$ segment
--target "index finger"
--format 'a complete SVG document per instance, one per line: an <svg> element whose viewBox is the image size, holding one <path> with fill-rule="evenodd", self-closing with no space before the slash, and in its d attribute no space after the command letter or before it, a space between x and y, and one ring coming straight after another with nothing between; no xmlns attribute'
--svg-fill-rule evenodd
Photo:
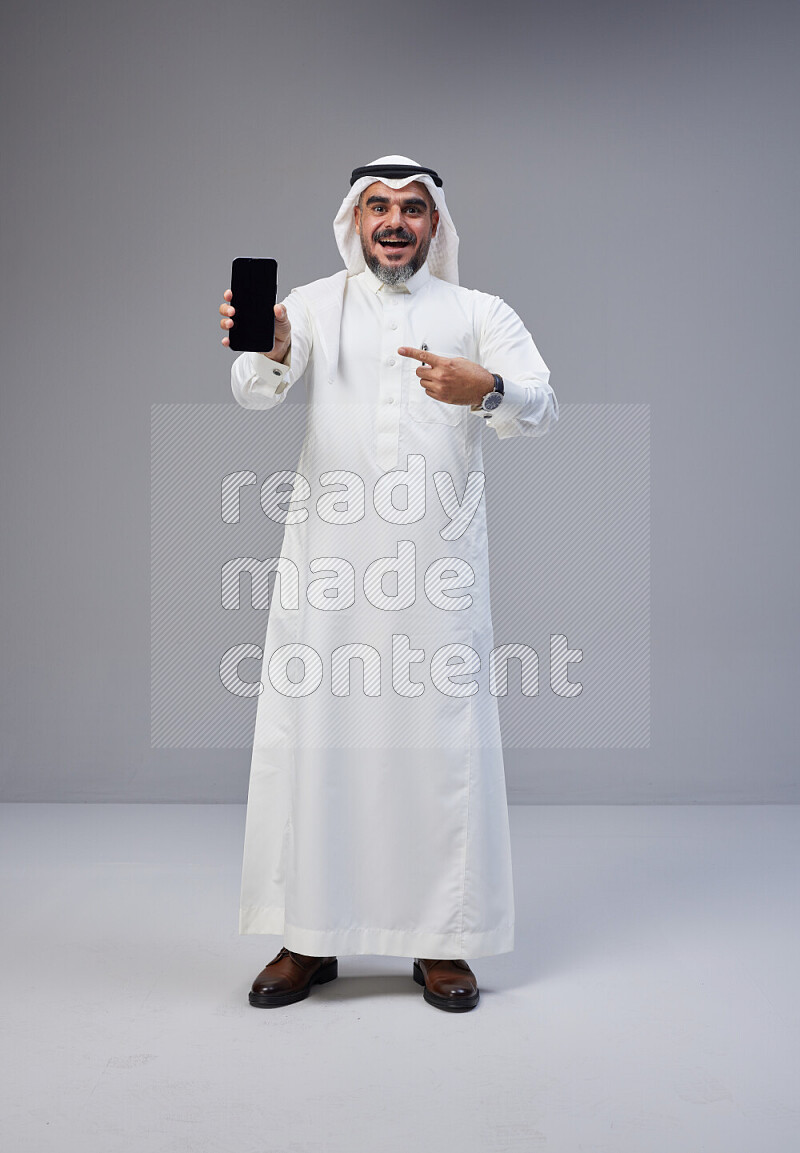
<svg viewBox="0 0 800 1153"><path fill-rule="evenodd" d="M403 356L416 359L433 367L443 359L439 354L435 354L428 351L409 347L400 347L397 352Z"/></svg>

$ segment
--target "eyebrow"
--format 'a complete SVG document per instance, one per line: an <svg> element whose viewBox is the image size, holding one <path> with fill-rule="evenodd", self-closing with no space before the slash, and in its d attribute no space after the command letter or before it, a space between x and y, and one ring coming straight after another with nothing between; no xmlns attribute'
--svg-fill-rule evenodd
<svg viewBox="0 0 800 1153"><path fill-rule="evenodd" d="M428 208L427 202L422 197L409 197L401 202L404 207L414 205ZM381 203L386 204L390 203L389 198L376 195L367 198L366 204Z"/></svg>

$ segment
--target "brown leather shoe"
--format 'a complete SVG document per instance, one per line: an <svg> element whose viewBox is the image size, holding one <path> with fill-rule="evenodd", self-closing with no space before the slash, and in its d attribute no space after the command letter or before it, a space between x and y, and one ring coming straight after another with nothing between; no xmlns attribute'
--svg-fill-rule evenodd
<svg viewBox="0 0 800 1153"><path fill-rule="evenodd" d="M290 1004L308 997L312 985L329 982L338 976L338 963L336 957L312 957L292 952L283 946L278 953L256 977L249 995L249 1005L256 1007L274 1007Z"/></svg>
<svg viewBox="0 0 800 1153"><path fill-rule="evenodd" d="M413 968L413 977L416 982L424 986L423 996L425 1001L438 1008L448 1011L465 1011L475 1007L479 999L479 991L476 977L464 959L414 959Z"/></svg>

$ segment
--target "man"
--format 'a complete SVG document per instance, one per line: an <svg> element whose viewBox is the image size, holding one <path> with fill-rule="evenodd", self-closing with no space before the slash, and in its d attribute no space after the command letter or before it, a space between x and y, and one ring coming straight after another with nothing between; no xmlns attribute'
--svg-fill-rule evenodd
<svg viewBox="0 0 800 1153"><path fill-rule="evenodd" d="M376 953L413 957L412 973L428 1003L449 1012L472 1009L480 997L476 977L465 958L512 951L514 914L508 815L496 699L490 690L492 633L481 439L487 427L501 437L544 434L559 414L547 367L519 318L500 298L458 286L458 239L437 174L404 156L385 156L356 171L333 226L345 270L294 290L275 309L275 345L270 352L240 354L232 366L232 394L246 409L276 408L301 376L307 382L308 422L298 471L275 474L274 505L287 525L270 607L254 738L244 848L239 932L283 934L284 946L253 982L249 1003L261 1007L290 1004L337 975L337 953ZM219 311L226 331L235 324L235 304L228 289ZM308 581L304 596L283 597L298 581Z"/></svg>

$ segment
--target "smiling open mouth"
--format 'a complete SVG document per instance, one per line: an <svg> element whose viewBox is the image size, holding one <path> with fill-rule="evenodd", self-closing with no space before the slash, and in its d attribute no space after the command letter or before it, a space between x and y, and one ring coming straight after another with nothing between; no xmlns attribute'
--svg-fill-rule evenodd
<svg viewBox="0 0 800 1153"><path fill-rule="evenodd" d="M400 248L407 247L410 243L410 241L404 240L380 240L379 243L385 248Z"/></svg>

